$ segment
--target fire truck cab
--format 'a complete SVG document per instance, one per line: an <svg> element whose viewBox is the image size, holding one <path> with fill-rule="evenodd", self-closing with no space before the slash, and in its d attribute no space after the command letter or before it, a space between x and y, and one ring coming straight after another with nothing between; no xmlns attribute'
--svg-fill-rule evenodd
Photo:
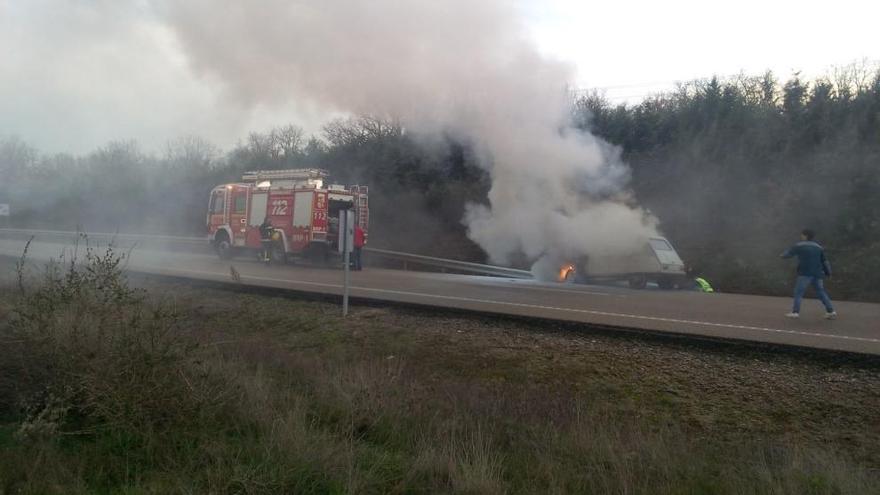
<svg viewBox="0 0 880 495"><path fill-rule="evenodd" d="M278 242L285 261L294 257L304 257L317 261L328 261L331 254L337 252L339 217L342 210L354 210L357 224L363 229L366 237L369 229L368 187L359 185L349 186L325 183L329 173L319 169L290 169L246 172L243 176L242 182L218 185L210 193L206 222L210 242L221 258L229 258L242 251L258 251L263 248L259 226L267 219L280 237Z"/></svg>

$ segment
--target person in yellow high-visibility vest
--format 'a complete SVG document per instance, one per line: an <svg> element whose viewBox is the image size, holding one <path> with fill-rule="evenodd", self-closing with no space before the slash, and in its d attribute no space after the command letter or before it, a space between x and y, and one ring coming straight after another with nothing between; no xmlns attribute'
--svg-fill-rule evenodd
<svg viewBox="0 0 880 495"><path fill-rule="evenodd" d="M693 280L696 284L697 289L701 291L701 292L712 293L714 292L714 290L707 280L701 277L697 277Z"/></svg>
<svg viewBox="0 0 880 495"><path fill-rule="evenodd" d="M692 289L707 293L712 293L715 291L707 279L700 277L702 271L688 264L685 268L685 272L688 277L694 281Z"/></svg>

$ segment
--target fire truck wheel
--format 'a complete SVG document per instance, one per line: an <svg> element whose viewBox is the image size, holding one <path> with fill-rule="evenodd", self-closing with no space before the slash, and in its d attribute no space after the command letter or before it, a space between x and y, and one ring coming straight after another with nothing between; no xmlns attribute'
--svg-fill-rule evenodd
<svg viewBox="0 0 880 495"><path fill-rule="evenodd" d="M329 265L330 253L326 245L312 244L304 253L304 258L310 263L318 265Z"/></svg>
<svg viewBox="0 0 880 495"><path fill-rule="evenodd" d="M284 264L288 263L287 255L284 250L283 246L276 245L273 249L271 258L273 262L278 262Z"/></svg>
<svg viewBox="0 0 880 495"><path fill-rule="evenodd" d="M228 240L224 237L219 239L218 239L215 245L217 254L222 259L228 259L232 257L232 247Z"/></svg>

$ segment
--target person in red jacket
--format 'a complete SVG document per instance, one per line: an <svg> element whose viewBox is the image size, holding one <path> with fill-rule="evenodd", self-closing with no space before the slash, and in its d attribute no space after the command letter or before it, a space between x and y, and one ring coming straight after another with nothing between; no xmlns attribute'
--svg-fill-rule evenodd
<svg viewBox="0 0 880 495"><path fill-rule="evenodd" d="M354 257L353 261L354 269L358 271L362 270L362 249L366 242L365 237L365 233L360 225L355 225L354 229L353 252Z"/></svg>

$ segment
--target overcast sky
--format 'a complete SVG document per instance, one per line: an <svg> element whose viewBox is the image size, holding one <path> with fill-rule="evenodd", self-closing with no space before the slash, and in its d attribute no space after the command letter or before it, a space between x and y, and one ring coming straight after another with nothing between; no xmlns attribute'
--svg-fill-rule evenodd
<svg viewBox="0 0 880 495"><path fill-rule="evenodd" d="M812 0L742 0L721 2L701 0L662 0L656 1L618 0L603 2L567 0L541 0L530 5L534 37L542 49L578 64L578 86L608 88L608 95L613 97L642 96L654 90L669 88L676 81L708 77L712 75L759 74L768 69L785 79L797 71L808 77L821 76L832 66L865 60L880 61L880 33L876 22L880 17L880 2L859 0L818 1Z"/></svg>
<svg viewBox="0 0 880 495"><path fill-rule="evenodd" d="M173 30L162 18L154 1L78 0L0 0L0 136L16 135L44 151L84 153L115 139L136 139L148 150L159 150L167 140L185 134L200 134L226 150L251 130L264 130L272 126L292 122L315 132L329 116L325 109L294 103L248 106L228 99L223 83L209 74L193 70ZM736 2L615 0L601 3L557 0L515 0L510 9L518 8L529 37L546 56L568 61L576 67L571 86L604 88L612 99L633 101L651 92L668 88L676 81L741 72L758 73L771 68L782 79L799 70L812 77L831 67L861 60L880 61L880 36L875 26L880 14L880 2L841 0L834 2L740 0Z"/></svg>

